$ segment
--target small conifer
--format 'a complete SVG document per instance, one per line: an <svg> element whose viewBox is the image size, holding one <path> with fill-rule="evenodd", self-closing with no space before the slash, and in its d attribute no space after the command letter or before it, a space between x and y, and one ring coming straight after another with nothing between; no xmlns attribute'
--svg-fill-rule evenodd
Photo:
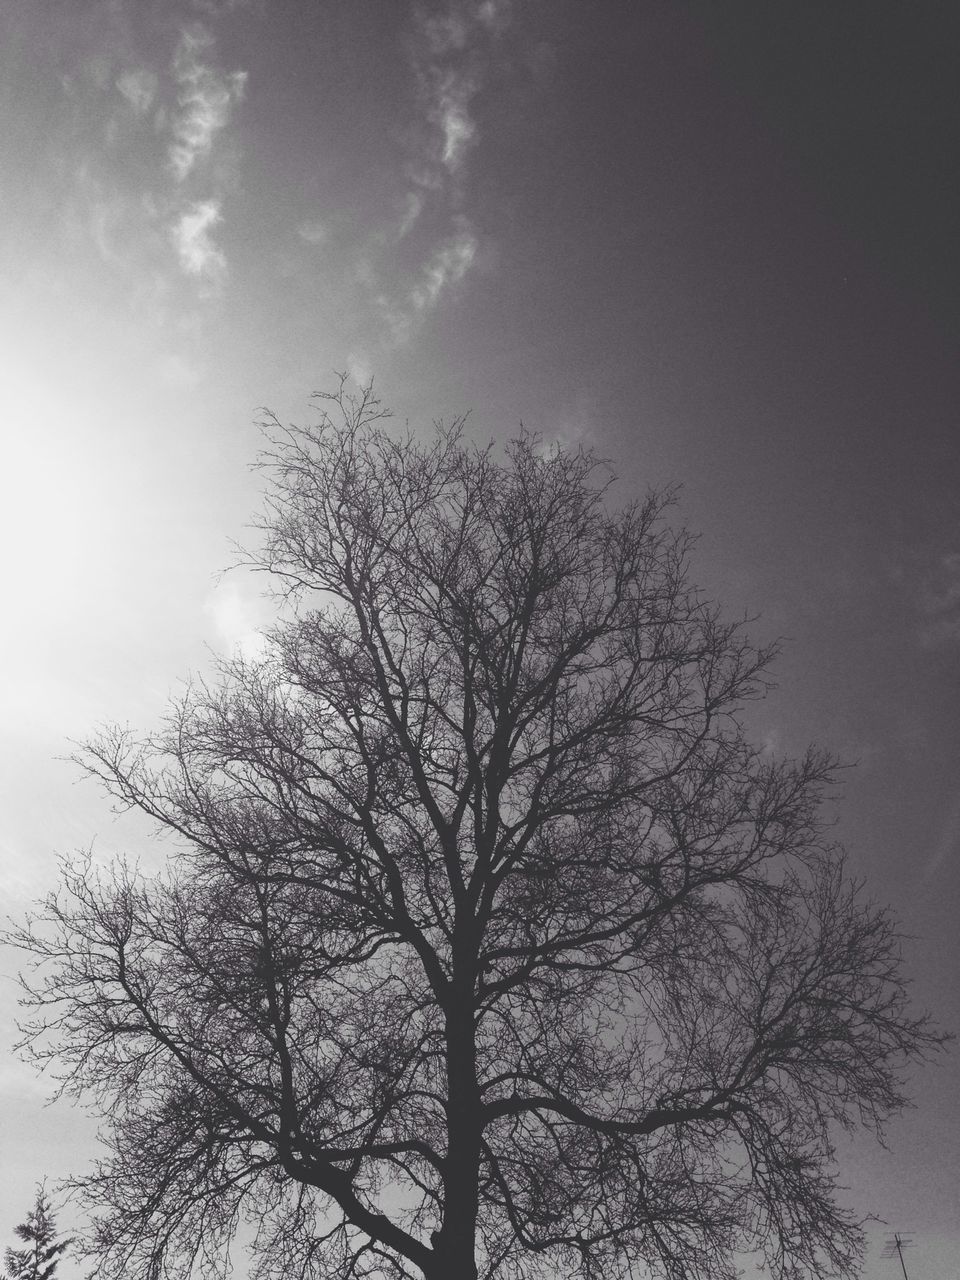
<svg viewBox="0 0 960 1280"><path fill-rule="evenodd" d="M58 1263L71 1243L71 1238L58 1239L55 1219L44 1185L40 1184L37 1189L35 1202L25 1221L15 1227L16 1234L26 1247L19 1249L7 1248L5 1255L5 1271L10 1280L51 1280L55 1275Z"/></svg>

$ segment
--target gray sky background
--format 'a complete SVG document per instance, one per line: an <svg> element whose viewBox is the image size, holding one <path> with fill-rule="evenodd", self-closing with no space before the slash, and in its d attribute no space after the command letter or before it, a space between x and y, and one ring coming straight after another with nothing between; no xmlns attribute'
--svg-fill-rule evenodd
<svg viewBox="0 0 960 1280"><path fill-rule="evenodd" d="M945 3L615 3L611 0L246 0L0 0L0 514L4 605L0 627L0 867L5 908L16 916L54 883L56 856L91 845L104 859L125 848L153 860L162 852L58 758L105 719L151 728L180 681L235 645L250 645L267 613L250 578L219 574L258 503L256 406L302 421L335 368L376 381L382 397L413 427L469 410L477 438L507 438L521 421L551 439L587 443L614 462L624 498L649 484L684 483L678 517L701 534L695 576L733 614L759 615L757 638L786 637L776 691L750 718L758 738L787 753L816 740L856 766L845 773L837 827L873 897L898 909L916 1000L958 1030L960 540L957 341L960 334L960 8ZM866 1277L899 1274L879 1253L892 1229L913 1229L912 1277L953 1276L960 1258L960 1066L955 1052L916 1077L917 1108L890 1126L886 1151L864 1140L839 1144L849 1201L888 1222L871 1227ZM66 1105L43 1106L49 1086L11 1056L15 958L4 955L0 996L0 1242L27 1210L34 1181L79 1169L95 1150L91 1121Z"/></svg>

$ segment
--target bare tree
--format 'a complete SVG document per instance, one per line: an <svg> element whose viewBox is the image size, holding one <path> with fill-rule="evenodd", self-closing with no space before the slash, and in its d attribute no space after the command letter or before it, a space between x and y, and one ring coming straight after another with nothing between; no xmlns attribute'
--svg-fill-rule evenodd
<svg viewBox="0 0 960 1280"><path fill-rule="evenodd" d="M109 1156L80 1184L97 1216L91 1248L106 1276L186 1275L198 1256L216 1263L243 1218L254 1221L261 1276L351 1277L733 1277L736 1252L759 1249L779 1278L853 1274L861 1245L857 1222L834 1201L833 1129L874 1125L903 1105L901 1070L940 1038L906 1009L896 935L886 914L861 901L817 815L832 766L821 754L777 762L747 742L737 709L762 693L769 652L756 649L687 583L688 539L663 525L663 495L613 510L607 473L587 451L549 448L524 435L500 454L470 445L458 423L424 443L388 433L371 392L351 400L340 387L313 428L284 430L271 419L268 502L256 559L287 602L260 659L227 661L217 684L193 687L156 738L109 732L87 748L85 763L121 805L140 808L179 841L167 875L149 880L124 867L102 876L81 860L20 940L34 951L32 1051L61 1065L67 1091L92 1095L103 1112Z"/></svg>

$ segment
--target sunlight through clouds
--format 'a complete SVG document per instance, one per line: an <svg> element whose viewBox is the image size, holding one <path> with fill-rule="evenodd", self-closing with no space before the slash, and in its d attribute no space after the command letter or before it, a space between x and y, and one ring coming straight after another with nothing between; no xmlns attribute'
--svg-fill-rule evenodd
<svg viewBox="0 0 960 1280"><path fill-rule="evenodd" d="M354 350L348 354L346 364L346 371L357 387L365 387L369 385L373 376L373 371L369 360L364 352Z"/></svg>
<svg viewBox="0 0 960 1280"><path fill-rule="evenodd" d="M949 346L958 299L937 139L950 141L953 29L924 47L925 6L878 6L868 42L830 6L794 7L787 41L780 17L683 16L683 6L526 5L509 0L0 0L0 373L2 608L0 620L0 865L8 898L48 888L54 851L123 842L99 803L58 760L103 720L154 726L171 696L222 661L269 659L260 632L275 616L244 569L220 575L259 504L257 405L269 404L285 424L314 419L308 396L345 370L350 392L373 379L400 432L469 411L468 438L501 443L524 422L544 459L583 445L618 470L617 501L649 484L686 484L678 518L703 534L704 584L767 635L786 634L780 693L744 714L768 763L816 738L859 766L844 773L853 861L905 915L905 932L930 938L927 961L914 967L926 1004L946 996L945 1022L958 1026L953 938L960 841L954 665L960 648L960 529L956 517L956 364ZM923 1099L931 1141L900 1141L908 1156L843 1166L852 1201L913 1227L930 1235L952 1219L955 1070ZM0 1131L14 1139L0 1189L9 1204L39 1176L65 1173L70 1135L28 1107L0 1063Z"/></svg>
<svg viewBox="0 0 960 1280"><path fill-rule="evenodd" d="M246 660L254 660L264 655L267 645L262 629L268 620L269 612L262 595L247 583L239 581L235 575L221 580L207 598L204 608L214 627L220 649L228 657L237 656Z"/></svg>

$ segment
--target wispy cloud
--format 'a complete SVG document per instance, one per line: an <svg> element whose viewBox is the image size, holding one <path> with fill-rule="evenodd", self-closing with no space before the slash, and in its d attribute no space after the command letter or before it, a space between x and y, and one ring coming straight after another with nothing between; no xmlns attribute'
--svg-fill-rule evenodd
<svg viewBox="0 0 960 1280"><path fill-rule="evenodd" d="M203 56L214 43L211 33L204 27L198 24L183 30L173 61L173 74L177 87L177 108L171 123L172 140L168 151L171 168L178 181L183 181L199 163L210 156L216 136L228 125L234 105L242 98L246 81L246 72L225 73L204 61Z"/></svg>
<svg viewBox="0 0 960 1280"><path fill-rule="evenodd" d="M408 191L405 196L403 212L396 229L396 237L398 241L404 239L411 231L422 213L424 206L424 195L418 191Z"/></svg>
<svg viewBox="0 0 960 1280"><path fill-rule="evenodd" d="M407 184L393 222L381 228L362 260L358 278L369 289L391 345L407 343L452 287L461 282L478 260L482 236L467 207L466 190L470 154L481 142L481 134L472 103L493 72L496 43L511 23L510 0L451 0L443 10L430 13L415 7L407 40L408 63L412 78L415 115L408 132Z"/></svg>
<svg viewBox="0 0 960 1280"><path fill-rule="evenodd" d="M86 209L86 228L103 262L113 265L122 265L124 259L122 251L123 229L130 218L131 202L120 191L106 189L84 169L77 175L77 182L82 194L82 201Z"/></svg>
<svg viewBox="0 0 960 1280"><path fill-rule="evenodd" d="M960 793L956 793L952 799L940 825L936 841L924 871L924 879L929 880L942 870L949 861L955 859L960 850Z"/></svg>
<svg viewBox="0 0 960 1280"><path fill-rule="evenodd" d="M461 280L473 263L476 254L477 242L472 230L465 224L458 234L446 243L440 246L426 265L422 281L411 293L410 300L416 310L421 311L432 306L444 288Z"/></svg>
<svg viewBox="0 0 960 1280"><path fill-rule="evenodd" d="M200 384L203 379L203 372L198 366L183 355L176 352L170 352L158 357L156 368L161 378L167 385L180 388L193 388Z"/></svg>
<svg viewBox="0 0 960 1280"><path fill-rule="evenodd" d="M329 237L329 227L320 219L309 218L302 221L297 227L297 235L305 242L312 245L319 245L325 243Z"/></svg>
<svg viewBox="0 0 960 1280"><path fill-rule="evenodd" d="M466 219L461 218L456 233L436 247L407 292L398 298L382 294L378 300L381 312L389 327L393 341L398 345L408 340L419 321L433 309L444 290L462 280L474 262L478 245L475 234Z"/></svg>
<svg viewBox="0 0 960 1280"><path fill-rule="evenodd" d="M144 116L150 111L157 97L158 85L158 77L156 73L144 67L135 67L122 72L116 79L116 87L138 116Z"/></svg>
<svg viewBox="0 0 960 1280"><path fill-rule="evenodd" d="M237 148L230 128L248 78L243 70L225 70L219 63L213 21L226 6L191 4L194 18L147 31L141 39L130 17L130 5L110 2L94 7L100 27L84 38L96 47L81 60L82 73L63 77L63 88L78 118L88 120L91 145L76 149L72 186L63 203L66 232L93 245L104 263L127 279L137 299L149 298L154 315L176 304L178 279L191 281L201 297L213 298L227 278L227 258L214 236L236 184Z"/></svg>
<svg viewBox="0 0 960 1280"><path fill-rule="evenodd" d="M940 554L921 579L918 599L920 616L919 631L921 643L928 648L938 648L960 644L960 551L950 551Z"/></svg>
<svg viewBox="0 0 960 1280"><path fill-rule="evenodd" d="M248 660L255 660L263 655L267 644L262 630L269 620L269 613L261 593L257 593L240 579L234 577L222 580L206 600L204 610L212 621L220 648L229 656L238 656Z"/></svg>
<svg viewBox="0 0 960 1280"><path fill-rule="evenodd" d="M218 17L224 14L245 10L250 11L262 16L267 0L192 0L192 6L194 10L209 17Z"/></svg>
<svg viewBox="0 0 960 1280"><path fill-rule="evenodd" d="M512 21L510 0L486 0L482 3L454 0L444 12L429 14L417 10L410 46L410 59L425 124L410 171L415 185L429 188L450 187L450 180L462 172L469 149L479 141L479 128L472 112L472 102L489 77L494 46Z"/></svg>
<svg viewBox="0 0 960 1280"><path fill-rule="evenodd" d="M146 60L128 36L90 61L102 69L86 80L100 92L112 94L112 112L102 111L110 150L90 154L78 166L77 203L87 211L72 220L85 225L103 260L140 282L147 279L155 282L154 295L173 297L174 268L195 283L202 297L215 297L227 278L227 259L214 234L235 183L235 145L226 152L232 163L224 164L223 144L235 109L243 95L247 77L243 70L226 71L217 64L216 39L210 27L195 20L167 35L166 56L155 48Z"/></svg>
<svg viewBox="0 0 960 1280"><path fill-rule="evenodd" d="M226 275L227 263L224 253L213 241L211 232L222 220L219 200L210 199L195 202L179 215L172 229L173 239L181 266L188 275L195 276L211 287L220 287Z"/></svg>
<svg viewBox="0 0 960 1280"><path fill-rule="evenodd" d="M366 353L361 350L354 350L348 354L346 365L347 372L357 386L365 387L370 383L372 375L372 368Z"/></svg>
<svg viewBox="0 0 960 1280"><path fill-rule="evenodd" d="M440 162L450 175L458 173L463 165L467 150L477 139L477 126L470 112L470 103L479 88L476 74L451 72L438 79L432 90L428 118L438 133Z"/></svg>

